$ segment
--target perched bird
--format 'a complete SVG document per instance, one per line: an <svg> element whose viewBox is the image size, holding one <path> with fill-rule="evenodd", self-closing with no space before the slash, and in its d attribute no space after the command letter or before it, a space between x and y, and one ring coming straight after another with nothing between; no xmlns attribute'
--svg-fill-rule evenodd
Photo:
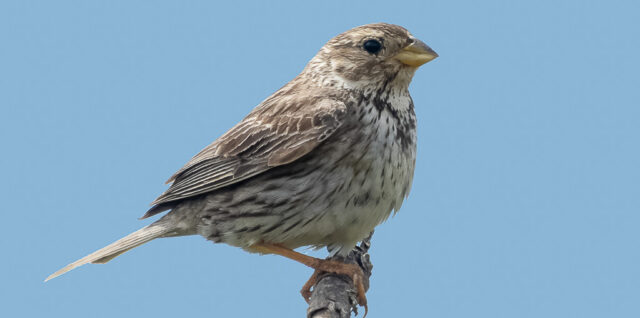
<svg viewBox="0 0 640 318"><path fill-rule="evenodd" d="M209 240L239 247L251 252L282 255L314 268L316 272L302 290L307 299L319 271L349 275L353 279L360 305L367 305L360 266L332 260L322 260L293 251L300 246L327 247L330 253L346 256L355 245L400 207L411 187L416 157L416 118L408 87L417 68L439 55L401 26L380 23L361 26L342 33L326 43L298 76L261 103L240 122L195 156L169 179L171 186L152 203L152 207L142 218L171 210L157 221L55 272L48 280L87 263L104 263L133 248L157 238L199 234Z"/></svg>

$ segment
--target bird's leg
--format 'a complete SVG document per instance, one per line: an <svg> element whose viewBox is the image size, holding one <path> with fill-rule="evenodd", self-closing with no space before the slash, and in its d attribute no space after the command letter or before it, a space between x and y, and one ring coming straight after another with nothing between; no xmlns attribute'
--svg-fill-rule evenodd
<svg viewBox="0 0 640 318"><path fill-rule="evenodd" d="M315 285L318 281L322 272L334 273L341 275L345 275L351 278L356 289L357 295L357 300L360 305L365 307L365 315L368 310L367 301L365 294L366 292L363 280L364 274L359 265L355 264L350 264L334 260L319 259L306 255L297 252L288 248L274 244L259 243L251 246L251 249L266 254L276 254L299 262L315 270L312 276L304 285L301 291L302 295L308 303L311 293L311 287Z"/></svg>

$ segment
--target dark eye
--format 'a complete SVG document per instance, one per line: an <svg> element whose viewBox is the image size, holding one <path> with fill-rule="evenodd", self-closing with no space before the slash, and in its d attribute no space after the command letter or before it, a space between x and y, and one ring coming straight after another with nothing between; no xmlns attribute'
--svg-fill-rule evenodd
<svg viewBox="0 0 640 318"><path fill-rule="evenodd" d="M364 42L363 47L367 52L374 54L378 53L382 48L382 44L379 41L372 39Z"/></svg>

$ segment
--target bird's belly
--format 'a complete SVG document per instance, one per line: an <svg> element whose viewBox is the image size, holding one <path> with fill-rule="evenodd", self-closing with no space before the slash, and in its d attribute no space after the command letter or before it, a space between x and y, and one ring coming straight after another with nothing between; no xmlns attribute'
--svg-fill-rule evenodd
<svg viewBox="0 0 640 318"><path fill-rule="evenodd" d="M395 134L387 132L384 125L376 132L369 132L372 137L369 142L361 145L352 144L349 148L350 154L331 161L334 167L338 167L334 173L326 176L317 184L331 184L330 180L340 180L327 192L322 201L328 203L322 210L308 211L317 218L308 224L291 245L295 246L314 245L318 246L331 245L344 246L347 252L359 241L366 237L375 227L387 219L393 210L397 212L410 189L415 162L415 136L410 136L412 142L408 147L400 142ZM383 114L380 119L385 119ZM334 159L330 155L328 159Z"/></svg>

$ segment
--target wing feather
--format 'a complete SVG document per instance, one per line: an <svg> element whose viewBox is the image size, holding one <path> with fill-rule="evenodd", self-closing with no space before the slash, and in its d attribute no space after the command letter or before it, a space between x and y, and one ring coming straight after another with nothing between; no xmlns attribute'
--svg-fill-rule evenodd
<svg viewBox="0 0 640 318"><path fill-rule="evenodd" d="M260 105L242 121L195 156L182 168L171 177L168 182L173 182L171 186L152 203L153 207L142 217L144 218L168 209L167 205L222 188L252 177L274 167L291 163L313 150L341 126L346 112L346 105L334 99L316 99L313 104L294 107L287 105L286 111L274 110L279 105Z"/></svg>

